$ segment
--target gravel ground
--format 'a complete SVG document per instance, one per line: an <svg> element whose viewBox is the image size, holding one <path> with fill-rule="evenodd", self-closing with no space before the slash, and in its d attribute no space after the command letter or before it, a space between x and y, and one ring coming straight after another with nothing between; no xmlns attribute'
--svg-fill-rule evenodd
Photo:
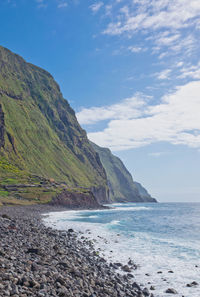
<svg viewBox="0 0 200 297"><path fill-rule="evenodd" d="M84 297L131 296L139 297L150 296L154 295L145 288L141 288L134 280L134 274L135 264L131 261L124 266L119 263L113 263L109 264L95 251L91 242L87 240L79 240L80 236L72 229L65 231L58 231L44 226L41 219L41 214L51 211L66 210L66 209L39 205L41 206L15 207L4 207L0 208L0 297L8 296L19 297L37 296L46 297L53 297L57 296L64 297ZM124 275L117 273L118 267L124 271Z"/></svg>

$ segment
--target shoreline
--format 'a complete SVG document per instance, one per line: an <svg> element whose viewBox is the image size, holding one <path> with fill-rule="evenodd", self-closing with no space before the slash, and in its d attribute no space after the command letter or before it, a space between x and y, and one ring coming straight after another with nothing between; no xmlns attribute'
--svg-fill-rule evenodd
<svg viewBox="0 0 200 297"><path fill-rule="evenodd" d="M73 296L92 297L97 296L101 297L112 296L114 297L129 296L135 297L154 296L149 290L136 283L132 271L134 264L132 261L123 267L124 274L120 274L116 271L123 264L119 263L109 263L102 257L98 253L87 239L86 234L82 234L82 241L78 238L80 234L71 229L64 231L56 230L50 227L46 227L42 221L42 216L51 212L65 211L72 210L61 207L36 205L34 206L26 206L4 207L0 208L0 229L1 233L0 246L0 296L10 296L19 297L39 296L44 297L49 296L54 297L59 296L68 297Z"/></svg>
<svg viewBox="0 0 200 297"><path fill-rule="evenodd" d="M61 212L53 212L48 214L43 220L46 226L50 226L54 229L61 230L65 230L72 228L78 232L79 240L84 233L84 240L91 241L93 246L100 256L104 258L111 265L116 262L121 263L121 267L116 268L115 272L123 274L122 267L128 264L131 259L135 267L131 267L130 273L134 275L134 279L142 288L146 287L155 297L164 296L166 297L175 295L182 297L194 296L199 297L198 291L199 283L199 278L196 274L199 270L198 260L189 262L187 258L184 260L179 257L174 256L177 251L176 247L177 241L172 242L169 237L168 249L162 239L158 241L156 247L154 246L155 238L147 235L144 236L140 234L133 241L134 236L127 236L117 227L120 222L117 216L113 216L113 210L123 209L115 207L105 212L102 210L92 210ZM183 242L179 247L180 249L178 253L185 249L187 245ZM103 225L98 212L103 213L104 221ZM133 210L145 209L142 205L138 207L134 206ZM108 220L111 215L112 219Z"/></svg>

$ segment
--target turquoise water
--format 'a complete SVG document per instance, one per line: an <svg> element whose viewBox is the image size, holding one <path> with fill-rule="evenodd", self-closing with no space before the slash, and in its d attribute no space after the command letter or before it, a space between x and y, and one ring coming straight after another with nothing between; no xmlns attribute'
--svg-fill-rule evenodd
<svg viewBox="0 0 200 297"><path fill-rule="evenodd" d="M97 211L74 211L58 213L51 213L49 217L45 219L46 223L59 229L65 229L72 227L77 230L86 232L87 237L97 239L96 248L100 250L101 254L110 261L120 261L126 264L130 257L140 266L134 273L137 281L142 283L148 287L152 285L156 286L155 296L170 296L163 292L170 287L174 288L180 293L176 296L195 297L200 297L200 286L190 288L185 286L195 280L200 284L200 204L196 203L170 203L148 204L131 204L112 204L113 209ZM170 269L175 273L168 273Z"/></svg>

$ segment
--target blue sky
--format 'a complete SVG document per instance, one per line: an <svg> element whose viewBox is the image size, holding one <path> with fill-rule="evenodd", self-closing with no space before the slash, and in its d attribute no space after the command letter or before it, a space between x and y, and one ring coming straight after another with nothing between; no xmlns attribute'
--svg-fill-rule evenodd
<svg viewBox="0 0 200 297"><path fill-rule="evenodd" d="M64 96L75 110L79 121L91 140L102 146L109 147L116 155L120 157L133 175L134 179L142 183L149 191L155 197L160 201L200 201L200 55L200 0L109 0L105 1L81 0L0 0L0 44L23 56L27 61L42 67L51 72L60 85Z"/></svg>

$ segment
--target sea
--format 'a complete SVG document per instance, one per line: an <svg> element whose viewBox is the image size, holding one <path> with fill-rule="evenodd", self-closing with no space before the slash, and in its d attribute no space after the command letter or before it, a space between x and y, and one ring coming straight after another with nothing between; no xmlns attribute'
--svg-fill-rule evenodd
<svg viewBox="0 0 200 297"><path fill-rule="evenodd" d="M169 296L200 297L200 208L200 203L157 203L139 204L133 203L109 205L112 209L77 211L52 212L44 216L44 221L46 225L61 230L66 230L70 228L80 232L80 237L83 232L89 240L93 240L95 248L101 256L105 257L110 262L119 262L126 264L131 258L138 267L133 273L137 282L148 289L152 286L156 288L152 292L155 297L161 296L165 297ZM164 292L169 288L174 288L179 294L173 295ZM187 287L195 280L199 285L191 287Z"/></svg>

